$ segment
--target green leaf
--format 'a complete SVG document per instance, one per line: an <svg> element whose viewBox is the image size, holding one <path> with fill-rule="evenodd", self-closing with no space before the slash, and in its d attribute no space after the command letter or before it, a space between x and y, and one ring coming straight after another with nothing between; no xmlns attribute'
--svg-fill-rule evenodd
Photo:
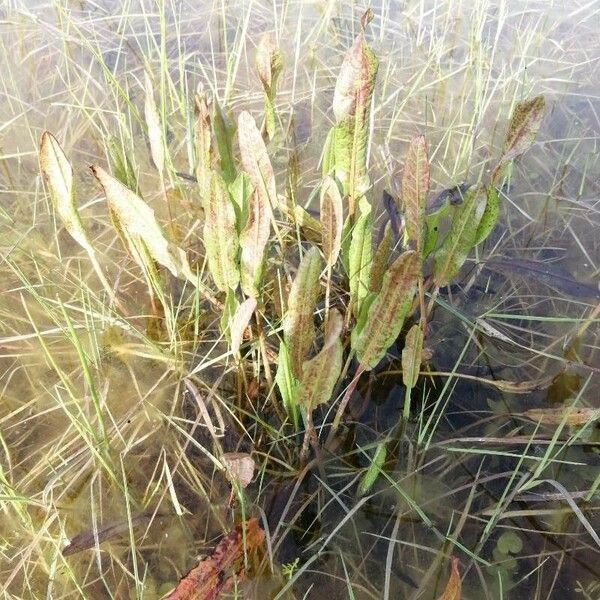
<svg viewBox="0 0 600 600"><path fill-rule="evenodd" d="M320 292L321 259L317 248L313 246L304 256L300 264L290 291L287 310L284 319L283 325L285 340L289 350L292 371L296 379L300 377L302 370L302 365L314 340L314 313Z"/></svg>
<svg viewBox="0 0 600 600"><path fill-rule="evenodd" d="M440 208L430 213L426 214L425 219L425 241L423 251L423 257L424 259L435 250L438 240L440 223L442 218L447 216L449 212L450 204L449 200L446 200Z"/></svg>
<svg viewBox="0 0 600 600"><path fill-rule="evenodd" d="M383 237L373 257L369 277L369 292L378 293L381 289L381 287L391 253L392 247L392 234L391 225L388 221L385 228Z"/></svg>
<svg viewBox="0 0 600 600"><path fill-rule="evenodd" d="M262 138L251 115L244 111L239 115L238 124L238 135L241 159L243 167L253 187L253 192L249 199L248 214L247 222L240 236L241 256L241 282L244 293L249 296L256 296L261 279L265 249L269 240L271 221L271 203L275 201L276 195L274 173Z"/></svg>
<svg viewBox="0 0 600 600"><path fill-rule="evenodd" d="M351 212L353 212L353 204L364 195L371 185L367 170L367 148L370 135L370 117L371 99L378 68L378 60L365 41L364 35L360 33L344 58L336 84L333 102L333 109L336 121L335 131L332 135L330 142L333 149L334 161L333 168L335 178L341 183L343 194L350 196Z"/></svg>
<svg viewBox="0 0 600 600"><path fill-rule="evenodd" d="M225 111L221 106L216 98L213 98L213 104L212 123L214 135L219 156L219 161L223 177L228 184L234 181L236 176L235 165L233 155L233 141L235 133L235 127Z"/></svg>
<svg viewBox="0 0 600 600"><path fill-rule="evenodd" d="M352 231L348 252L349 252L349 261L348 259L350 296L354 315L357 316L360 312L363 300L369 292L369 281L373 256L372 245L372 213L369 212L358 217Z"/></svg>
<svg viewBox="0 0 600 600"><path fill-rule="evenodd" d="M322 233L322 246L327 265L333 266L337 260L340 252L343 224L343 204L337 183L334 179L328 176L323 181L320 194L320 213Z"/></svg>
<svg viewBox="0 0 600 600"><path fill-rule="evenodd" d="M476 242L477 231L485 209L486 201L485 189L474 186L465 193L462 203L455 207L450 228L441 246L434 256L434 280L437 287L445 286L456 276Z"/></svg>
<svg viewBox="0 0 600 600"><path fill-rule="evenodd" d="M237 229L240 234L246 224L248 216L248 208L250 199L253 192L253 188L249 178L244 172L240 172L235 179L229 186L229 191L233 200L233 203L236 214L236 221Z"/></svg>
<svg viewBox="0 0 600 600"><path fill-rule="evenodd" d="M299 412L297 398L297 392L298 384L292 372L290 356L287 345L284 340L280 344L278 359L278 365L275 378L275 382L279 390L285 410L292 420L295 430L298 430L299 416Z"/></svg>
<svg viewBox="0 0 600 600"><path fill-rule="evenodd" d="M430 182L430 171L426 141L423 134L412 138L405 161L402 183L402 201L404 209L407 235L414 243L417 251L422 256L424 247L424 230L426 205Z"/></svg>
<svg viewBox="0 0 600 600"><path fill-rule="evenodd" d="M203 232L203 240L207 255L209 270L218 289L226 292L229 288L234 289L238 286L240 278L238 263L239 244L234 206L224 181L219 173L213 172L210 181L208 195L205 201L205 218Z"/></svg>
<svg viewBox="0 0 600 600"><path fill-rule="evenodd" d="M499 194L497 189L493 184L487 188L487 199L485 209L478 226L475 238L475 244L478 244L484 241L489 235L494 228L497 222L499 214Z"/></svg>
<svg viewBox="0 0 600 600"><path fill-rule="evenodd" d="M233 317L239 306L239 303L236 296L235 290L228 289L220 320L220 329L227 337L231 343L231 334L230 325Z"/></svg>
<svg viewBox="0 0 600 600"><path fill-rule="evenodd" d="M523 542L521 537L516 533L512 531L505 531L498 539L497 548L502 555L517 554L523 549Z"/></svg>
<svg viewBox="0 0 600 600"><path fill-rule="evenodd" d="M312 412L318 405L326 403L330 400L343 366L343 347L340 338L343 327L343 317L336 311L332 311L329 316L327 330L323 347L315 357L303 363L301 376L298 388L298 402L308 412Z"/></svg>
<svg viewBox="0 0 600 600"><path fill-rule="evenodd" d="M385 442L381 442L377 446L376 450L370 465L368 468L361 481L358 488L358 492L359 496L363 496L369 492L382 470L382 468L385 462L387 452Z"/></svg>
<svg viewBox="0 0 600 600"><path fill-rule="evenodd" d="M370 370L376 366L399 335L405 318L411 310L420 270L420 259L416 251L407 251L396 259L384 277L381 289L370 305L366 318L366 322L358 334L352 337L352 344L357 356L358 360L365 370Z"/></svg>
<svg viewBox="0 0 600 600"><path fill-rule="evenodd" d="M117 179L124 185L139 194L139 187L133 164L121 141L114 136L109 135L107 139L107 148L111 169Z"/></svg>
<svg viewBox="0 0 600 600"><path fill-rule="evenodd" d="M415 324L410 329L405 338L404 346L401 359L402 364L403 380L405 387L412 388L415 386L419 376L422 355L423 339L423 331L419 325Z"/></svg>

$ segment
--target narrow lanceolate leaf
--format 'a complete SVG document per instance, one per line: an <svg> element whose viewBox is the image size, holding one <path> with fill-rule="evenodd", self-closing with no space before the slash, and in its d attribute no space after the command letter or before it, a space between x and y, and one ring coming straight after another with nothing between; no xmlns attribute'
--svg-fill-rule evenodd
<svg viewBox="0 0 600 600"><path fill-rule="evenodd" d="M523 416L533 421L546 425L559 425L563 422L572 427L581 426L600 420L600 409L585 407L562 406L558 408L544 408L530 409L524 412Z"/></svg>
<svg viewBox="0 0 600 600"><path fill-rule="evenodd" d="M343 348L340 338L343 326L343 317L336 311L331 312L328 322L328 331L326 332L324 345L320 352L313 358L303 363L301 377L298 390L298 403L304 407L307 412L312 412L318 405L329 402L332 395L343 365Z"/></svg>
<svg viewBox="0 0 600 600"><path fill-rule="evenodd" d="M193 284L195 280L191 273L184 251L168 240L165 236L156 218L153 210L138 196L98 166L91 166L92 173L103 189L112 215L116 219L121 230L128 242L133 255L141 268L148 271L153 269L153 265L149 265L143 258L149 256L155 261L169 270L174 276L189 279Z"/></svg>
<svg viewBox="0 0 600 600"><path fill-rule="evenodd" d="M333 266L337 260L340 252L343 224L343 204L337 183L332 177L326 177L323 182L320 195L320 214L322 230L322 248L327 264Z"/></svg>
<svg viewBox="0 0 600 600"><path fill-rule="evenodd" d="M234 354L238 353L243 337L244 332L248 326L256 308L257 303L255 298L248 298L238 307L230 322L230 331L231 349Z"/></svg>
<svg viewBox="0 0 600 600"><path fill-rule="evenodd" d="M322 265L318 249L314 246L304 256L300 264L289 294L288 306L283 325L285 338L289 351L292 370L295 377L299 380L302 370L302 365L314 340L314 313L320 290L320 284L319 279Z"/></svg>
<svg viewBox="0 0 600 600"><path fill-rule="evenodd" d="M211 171L213 164L213 154L210 111L206 94L196 94L195 103L195 108L196 118L194 126L194 137L196 156L196 164L195 173L198 184L201 204L205 206L209 192L211 175Z"/></svg>
<svg viewBox="0 0 600 600"><path fill-rule="evenodd" d="M421 328L418 324L414 324L406 335L401 361L402 363L403 382L406 388L412 388L416 385L419 375L422 356L423 338L423 333Z"/></svg>
<svg viewBox="0 0 600 600"><path fill-rule="evenodd" d="M423 134L412 138L405 162L402 183L402 199L405 215L406 229L409 239L413 241L419 254L423 254L424 242L424 230L427 195L429 191L430 173L426 141Z"/></svg>
<svg viewBox="0 0 600 600"><path fill-rule="evenodd" d="M114 136L110 135L107 139L107 148L110 161L111 169L117 179L127 187L132 190L138 192L138 183L135 169L126 149L121 141Z"/></svg>
<svg viewBox="0 0 600 600"><path fill-rule="evenodd" d="M349 257L348 264L349 274L350 297L355 317L359 315L363 300L369 292L369 282L373 255L372 248L372 213L367 213L359 216L352 231L350 244L348 249Z"/></svg>
<svg viewBox="0 0 600 600"><path fill-rule="evenodd" d="M359 34L346 55L341 67L334 94L333 109L336 121L336 126L329 143L334 156L334 173L337 180L341 183L344 195L350 195L351 203L363 196L370 186L370 182L367 170L367 150L369 139L370 125L369 121L371 99L378 67L378 60L367 44L363 34Z"/></svg>
<svg viewBox="0 0 600 600"><path fill-rule="evenodd" d="M46 131L42 135L39 152L41 171L53 205L68 232L75 241L87 251L92 248L76 206L72 167L57 140L50 132Z"/></svg>
<svg viewBox="0 0 600 600"><path fill-rule="evenodd" d="M87 253L94 270L113 302L119 304L111 287L105 277L83 225L81 218L77 209L76 203L72 168L58 141L50 132L45 131L42 136L40 145L39 156L41 171L54 208L69 234Z"/></svg>
<svg viewBox="0 0 600 600"><path fill-rule="evenodd" d="M267 34L261 38L257 48L256 59L256 68L264 90L265 108L265 122L264 126L270 140L273 138L276 126L276 119L274 105L277 81L283 67L283 57L281 52L277 46L273 43L269 35Z"/></svg>
<svg viewBox="0 0 600 600"><path fill-rule="evenodd" d="M441 246L434 256L434 279L436 286L442 287L448 284L456 275L464 263L471 249L475 245L478 227L484 212L486 203L486 196L484 188L472 187L466 192L462 203L456 207L449 230Z"/></svg>
<svg viewBox="0 0 600 600"><path fill-rule="evenodd" d="M352 340L352 345L356 352L358 360L365 370L370 370L376 366L399 335L405 318L411 309L416 290L420 267L420 259L416 251L407 251L398 257L391 266L384 278L380 292L370 304L365 323L360 331Z"/></svg>
<svg viewBox="0 0 600 600"><path fill-rule="evenodd" d="M165 166L165 149L163 131L160 116L154 98L154 88L152 80L148 73L145 71L144 76L145 101L144 106L144 112L147 128L152 160L157 169L162 172Z"/></svg>
<svg viewBox="0 0 600 600"><path fill-rule="evenodd" d="M377 447L371 463L361 481L358 488L358 492L360 496L367 494L375 482L381 471L386 458L386 446L385 442L381 442Z"/></svg>
<svg viewBox="0 0 600 600"><path fill-rule="evenodd" d="M218 289L222 291L236 288L240 278L238 265L239 243L236 225L236 216L234 207L225 183L219 173L213 172L210 182L209 192L205 202L205 219L203 233L203 240L207 255L209 270Z"/></svg>
<svg viewBox="0 0 600 600"><path fill-rule="evenodd" d="M241 276L242 288L247 295L253 296L257 295L262 271L265 248L269 239L271 218L271 203L275 201L276 194L274 173L262 138L251 115L243 111L238 118L238 135L241 158L243 167L253 187L253 192L249 200L247 223L240 236L241 256Z"/></svg>

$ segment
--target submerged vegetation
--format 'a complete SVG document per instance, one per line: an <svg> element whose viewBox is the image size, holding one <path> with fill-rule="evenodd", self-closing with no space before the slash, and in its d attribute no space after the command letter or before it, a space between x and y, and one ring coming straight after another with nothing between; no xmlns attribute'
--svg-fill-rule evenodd
<svg viewBox="0 0 600 600"><path fill-rule="evenodd" d="M114 95L114 107L95 110L90 98L70 100L86 115L77 153L61 128L45 122L34 154L39 162L34 227L23 229L21 199L2 211L7 242L3 247L6 292L1 343L4 365L0 427L0 584L6 597L172 598L266 597L431 598L593 598L597 593L599 538L597 531L599 408L592 392L597 374L598 285L544 257L556 249L540 223L549 219L550 202L532 218L513 196L520 177L544 161L535 137L551 117L544 94L512 96L507 117L484 123L504 140L477 147L490 80L476 80L477 107L464 142L433 131L434 152L427 125L406 124L399 107L383 127L382 108L391 103L408 104L421 76L390 92L392 62L376 52L393 5L352 15L333 89L319 89L331 105L327 129L306 133L301 109L279 89L291 63L296 83L299 55L278 47L281 34L252 37L246 8L224 56L221 82L209 79L203 62L197 92L186 74L180 36L176 48L180 69L176 77L167 63L167 7L160 5L159 34L135 70L123 74L84 35L62 6L56 9L72 28L64 43L90 53L103 79L88 82ZM262 100L233 95L245 40L255 41L253 77L247 84ZM508 239L540 251L535 256L510 255ZM587 258L600 249L575 238ZM329 13L319 19L311 36L333 18ZM580 197L587 185L587 167L579 185ZM101 153L87 146L87 129ZM19 190L8 166L8 185ZM391 150L397 135L406 142ZM522 222L505 217L514 210Z"/></svg>

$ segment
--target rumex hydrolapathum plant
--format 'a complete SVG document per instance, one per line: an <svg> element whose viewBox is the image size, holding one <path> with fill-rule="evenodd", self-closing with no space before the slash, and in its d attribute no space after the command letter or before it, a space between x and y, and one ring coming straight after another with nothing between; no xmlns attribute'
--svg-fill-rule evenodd
<svg viewBox="0 0 600 600"><path fill-rule="evenodd" d="M283 67L283 56L280 50L272 41L269 35L266 34L262 36L257 48L255 60L257 72L263 87L264 94L265 112L263 128L267 135L269 140L272 140L275 134L276 124L276 115L274 106L274 102L276 94L277 81Z"/></svg>

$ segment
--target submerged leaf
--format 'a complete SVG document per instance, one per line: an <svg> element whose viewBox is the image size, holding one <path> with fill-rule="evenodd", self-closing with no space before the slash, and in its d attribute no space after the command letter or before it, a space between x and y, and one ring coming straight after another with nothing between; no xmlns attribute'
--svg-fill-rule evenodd
<svg viewBox="0 0 600 600"><path fill-rule="evenodd" d="M416 251L407 251L396 259L384 277L381 290L370 303L364 325L359 331L353 332L352 345L356 352L358 360L365 370L370 370L376 366L399 335L405 318L411 309L416 290L420 267L420 259Z"/></svg>
<svg viewBox="0 0 600 600"><path fill-rule="evenodd" d="M186 278L195 284L195 280L190 271L185 252L167 239L157 221L153 210L138 196L119 182L100 167L94 165L90 167L94 176L104 191L111 213L117 220L119 225L129 244L134 257L143 270L152 270L153 266L148 263L148 255L155 261L169 270L174 276Z"/></svg>
<svg viewBox="0 0 600 600"><path fill-rule="evenodd" d="M154 86L150 76L145 70L144 75L144 85L145 97L144 112L147 128L152 160L159 172L163 172L165 165L165 148L163 132L160 116L154 98Z"/></svg>
<svg viewBox="0 0 600 600"><path fill-rule="evenodd" d="M328 265L333 266L337 260L341 249L341 241L343 225L343 204L337 183L330 177L326 177L322 184L320 196L320 214L322 230L322 246L326 261Z"/></svg>
<svg viewBox="0 0 600 600"><path fill-rule="evenodd" d="M336 311L332 311L329 317L327 330L324 345L320 352L313 358L303 363L301 376L298 389L298 403L304 407L307 412L312 412L317 406L330 400L343 366L343 347L340 338L343 327L343 317Z"/></svg>
<svg viewBox="0 0 600 600"><path fill-rule="evenodd" d="M219 173L213 172L210 182L208 194L205 200L205 219L203 231L204 236L203 240L207 255L209 268L215 283L219 290L226 291L237 287L240 277L238 265L239 242L236 224L236 216L234 207L225 183Z"/></svg>
<svg viewBox="0 0 600 600"><path fill-rule="evenodd" d="M288 346L293 374L299 380L302 370L302 365L314 340L314 313L320 290L321 259L317 248L313 247L304 255L291 288L288 302L288 306L283 325L285 339Z"/></svg>
<svg viewBox="0 0 600 600"><path fill-rule="evenodd" d="M377 446L374 456L358 487L358 494L361 496L367 494L375 482L380 473L381 473L382 467L385 462L387 452L385 442L381 442Z"/></svg>
<svg viewBox="0 0 600 600"><path fill-rule="evenodd" d="M383 237L377 248L373 257L369 277L369 292L378 293L381 289L381 287L391 253L392 247L392 228L389 222L386 225Z"/></svg>
<svg viewBox="0 0 600 600"><path fill-rule="evenodd" d="M246 488L253 479L255 468L255 460L247 453L230 452L232 453L224 453L220 459L226 470L228 479L233 483L237 483L242 488Z"/></svg>
<svg viewBox="0 0 600 600"><path fill-rule="evenodd" d="M252 518L238 526L221 540L211 555L200 560L198 564L182 578L176 588L163 599L165 600L216 600L222 592L230 589L239 583L244 575L245 560L256 552L263 544L265 535L256 518Z"/></svg>
<svg viewBox="0 0 600 600"><path fill-rule="evenodd" d="M236 177L235 165L233 155L233 141L235 133L235 126L232 122L227 114L216 98L214 98L213 103L212 124L214 136L219 157L219 162L223 177L228 184L234 181Z"/></svg>
<svg viewBox="0 0 600 600"><path fill-rule="evenodd" d="M539 129L543 117L545 105L545 100L543 96L538 96L530 100L519 102L514 109L508 129L504 145L502 160L512 160L527 151L532 144Z"/></svg>
<svg viewBox="0 0 600 600"><path fill-rule="evenodd" d="M286 341L282 341L280 344L277 365L277 370L275 378L275 382L278 388L285 408L287 413L291 418L296 430L298 427L298 422L297 381L293 374L292 369L290 355Z"/></svg>
<svg viewBox="0 0 600 600"><path fill-rule="evenodd" d="M107 141L107 148L110 161L111 169L117 179L127 187L139 194L139 187L133 164L122 142L114 136L109 135Z"/></svg>
<svg viewBox="0 0 600 600"><path fill-rule="evenodd" d="M434 256L434 278L436 286L442 287L448 284L456 275L464 263L470 251L475 244L478 227L485 209L486 201L485 189L477 187L472 187L467 191L461 204L455 207L451 225L449 230L441 246Z"/></svg>
<svg viewBox="0 0 600 600"><path fill-rule="evenodd" d="M487 188L487 199L485 209L478 226L475 238L475 244L479 244L485 240L494 228L498 219L499 211L500 207L499 202L499 192L493 184Z"/></svg>
<svg viewBox="0 0 600 600"><path fill-rule="evenodd" d="M446 587L442 595L437 600L461 600L461 588L462 586L460 576L458 569L458 558L452 556L451 569L451 573Z"/></svg>
<svg viewBox="0 0 600 600"><path fill-rule="evenodd" d="M413 241L418 254L423 255L424 243L424 231L427 196L429 191L430 173L427 146L424 135L420 135L412 138L405 161L402 183L402 201L405 213L406 229L409 239Z"/></svg>
<svg viewBox="0 0 600 600"><path fill-rule="evenodd" d="M557 408L546 408L530 409L524 412L523 416L533 421L546 425L559 425L563 422L572 427L579 426L594 422L600 419L600 409L596 409L585 407L562 406Z"/></svg>
<svg viewBox="0 0 600 600"><path fill-rule="evenodd" d="M403 382L406 388L412 388L416 385L419 375L422 357L423 339L423 332L419 324L414 324L407 334L405 340L405 344L402 353L402 365Z"/></svg>
<svg viewBox="0 0 600 600"><path fill-rule="evenodd" d="M265 248L268 242L270 234L271 212L271 203L275 201L276 194L274 173L262 138L251 115L245 111L240 114L238 121L238 133L241 158L243 167L253 187L249 201L247 222L240 236L241 256L241 278L242 288L247 295L252 296L257 295L262 272Z"/></svg>

